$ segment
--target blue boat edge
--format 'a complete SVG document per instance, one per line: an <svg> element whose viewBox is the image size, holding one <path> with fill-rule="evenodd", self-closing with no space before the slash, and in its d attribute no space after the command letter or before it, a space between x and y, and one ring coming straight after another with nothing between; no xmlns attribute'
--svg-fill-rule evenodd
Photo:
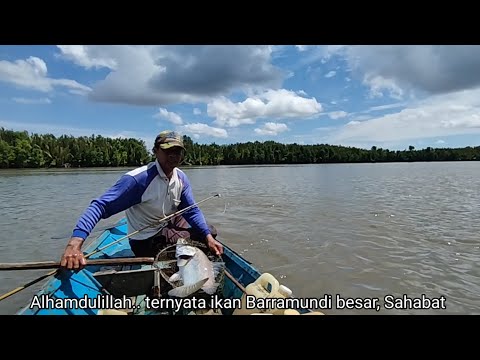
<svg viewBox="0 0 480 360"><path fill-rule="evenodd" d="M95 275L104 270L100 266L90 265L79 271L60 269L52 276L32 298L29 304L19 310L15 315L90 315L111 314L112 312L105 312L105 308L112 309L123 307L108 301L109 297L104 295L112 295L106 289L104 285L98 281ZM246 287L257 280L262 274L253 264L244 258L234 250L219 240L224 248L223 260L229 276L224 276L222 287L222 299L240 299L243 295ZM134 255L130 248L128 240L126 219L123 218L110 228L103 231L101 235L87 243L83 250L86 254L97 251L88 258L90 259L109 259L123 257L133 257ZM122 265L121 269L137 273L154 269L152 265ZM299 308L295 309L299 314L314 313L311 309ZM231 315L236 308L222 309L221 315ZM156 315L157 312L143 309L141 313L134 315ZM99 299L94 305L90 299ZM133 305L140 307L139 303ZM141 296L137 301L142 301Z"/></svg>

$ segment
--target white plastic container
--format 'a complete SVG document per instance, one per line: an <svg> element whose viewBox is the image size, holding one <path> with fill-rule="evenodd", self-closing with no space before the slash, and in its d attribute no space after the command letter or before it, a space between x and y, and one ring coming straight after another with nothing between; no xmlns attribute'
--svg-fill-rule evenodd
<svg viewBox="0 0 480 360"><path fill-rule="evenodd" d="M287 298L291 297L292 293L292 292L289 288L284 285L280 285L279 288L279 292L283 297Z"/></svg>
<svg viewBox="0 0 480 360"><path fill-rule="evenodd" d="M246 294L243 294L241 301L241 308L237 309L232 313L235 315L242 315L257 314L261 313L266 314L274 314L279 311L274 309L254 308L246 308L247 303L246 300L247 295L251 296L255 296L255 298L284 298L291 295L291 290L284 286L279 284L278 280L270 273L263 273L257 280L246 287Z"/></svg>
<svg viewBox="0 0 480 360"><path fill-rule="evenodd" d="M291 297L292 293L292 292L289 288L284 285L280 285L278 291L278 293L276 297L287 298ZM275 315L285 315L284 312L288 309L278 308L280 309L272 310L272 313Z"/></svg>

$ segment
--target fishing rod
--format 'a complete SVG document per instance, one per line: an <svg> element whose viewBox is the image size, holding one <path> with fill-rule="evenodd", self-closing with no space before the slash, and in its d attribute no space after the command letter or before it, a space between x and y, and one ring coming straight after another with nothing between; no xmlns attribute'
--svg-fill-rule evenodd
<svg viewBox="0 0 480 360"><path fill-rule="evenodd" d="M214 195L202 200L183 209L176 212L157 221L131 233L126 235L123 237L103 247L101 247L94 251L84 256L88 257L105 249L111 246L144 230L167 221L176 216L180 215L201 203L202 203L215 197L221 197L218 193ZM164 228L168 224L164 224L160 230Z"/></svg>
<svg viewBox="0 0 480 360"><path fill-rule="evenodd" d="M127 235L119 239L84 256L86 258L87 258L98 252L102 251L107 248L140 232L150 227L160 224L169 220L173 217L180 215L194 207L202 203L215 197L220 197L222 196L218 193L207 198L193 204L170 215L156 221L151 224L146 226ZM55 269L48 273L37 278L26 284L15 289L0 296L0 301L1 301L18 292L58 272L60 269ZM165 224L163 227L167 226Z"/></svg>

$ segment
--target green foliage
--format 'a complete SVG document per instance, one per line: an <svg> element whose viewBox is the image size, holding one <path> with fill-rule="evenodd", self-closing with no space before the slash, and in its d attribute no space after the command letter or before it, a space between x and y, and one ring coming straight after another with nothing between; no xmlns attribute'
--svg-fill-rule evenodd
<svg viewBox="0 0 480 360"><path fill-rule="evenodd" d="M184 165L225 165L337 163L392 162L437 161L472 161L480 159L480 146L460 148L429 148L417 150L412 146L402 151L393 151L372 146L370 150L324 144L311 145L283 144L271 141L239 143L226 145L211 144L207 145L194 143L190 137L184 136L186 151ZM124 166L131 167L144 165L155 159L142 140L132 139L117 139L105 138L99 135L87 137L75 137L63 135L58 138L50 134L29 134L25 131L13 131L0 128L0 168L76 167L113 167Z"/></svg>
<svg viewBox="0 0 480 360"><path fill-rule="evenodd" d="M76 137L63 135L58 138L51 134L29 134L25 131L14 131L0 128L0 168L28 168L51 167L97 167L138 166L143 165L151 161L151 155L147 150L144 142L136 139L118 139L105 138L99 135L87 137Z"/></svg>
<svg viewBox="0 0 480 360"><path fill-rule="evenodd" d="M402 162L425 161L461 161L480 160L480 147L471 147L452 149L446 148L434 149L430 147L418 151L412 146L402 151L393 151L372 146L371 150L323 144L311 145L285 144L277 143L272 141L239 143L219 146L215 144L207 145L200 145L195 143L187 136L183 136L187 151L185 161L186 165L236 165L259 164L297 164L320 163L354 163L377 162Z"/></svg>

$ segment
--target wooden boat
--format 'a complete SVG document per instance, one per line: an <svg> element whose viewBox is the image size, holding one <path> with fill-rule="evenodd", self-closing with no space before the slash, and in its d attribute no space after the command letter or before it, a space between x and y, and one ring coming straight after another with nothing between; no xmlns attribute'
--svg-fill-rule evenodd
<svg viewBox="0 0 480 360"><path fill-rule="evenodd" d="M201 290L188 298L175 300L165 295L167 290L172 288L173 284L168 281L168 276L174 272L171 265L175 266L175 261L157 258L150 264L122 265L88 265L80 271L75 271L58 268L55 273L33 297L30 303L16 313L20 315L103 315L107 314L130 315L228 315L237 314L237 307L248 292L248 284L257 284L263 276L253 265L229 247L222 243L225 249L221 259L225 264L225 270L221 275L220 285L213 303L211 295L202 294ZM126 220L122 219L112 228L106 230L95 240L83 249L86 253L93 253L87 261L98 259L107 259L111 260L134 257L127 239L120 241L127 236ZM299 308L286 311L277 309L277 313L288 314L323 314L306 308ZM269 314L274 311L265 311L258 308L247 313Z"/></svg>

